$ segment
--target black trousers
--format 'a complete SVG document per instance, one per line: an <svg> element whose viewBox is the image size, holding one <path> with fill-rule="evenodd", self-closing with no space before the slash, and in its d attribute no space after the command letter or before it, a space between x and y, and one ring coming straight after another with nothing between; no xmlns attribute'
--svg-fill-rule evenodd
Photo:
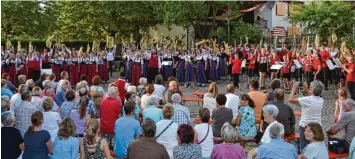
<svg viewBox="0 0 355 159"><path fill-rule="evenodd" d="M31 74L29 75L32 80L33 78L33 81L37 81L40 77L40 70L33 70L29 72Z"/></svg>
<svg viewBox="0 0 355 159"><path fill-rule="evenodd" d="M148 81L149 83L153 83L151 82L154 81L154 80L156 76L156 74L157 76L159 72L159 68L151 67L149 67L148 70L148 79L149 77Z"/></svg>
<svg viewBox="0 0 355 159"><path fill-rule="evenodd" d="M240 88L239 87L239 74L235 73L234 75L233 73L233 81L234 87Z"/></svg>
<svg viewBox="0 0 355 159"><path fill-rule="evenodd" d="M109 68L110 76L111 77L112 77L113 67L113 62L115 61L108 61Z"/></svg>
<svg viewBox="0 0 355 159"><path fill-rule="evenodd" d="M330 72L329 68L322 68L322 76L324 77L321 77L325 80L321 81L324 83L326 89L327 87L328 89L328 83L330 80L329 81L330 76Z"/></svg>
<svg viewBox="0 0 355 159"><path fill-rule="evenodd" d="M311 72L305 72L305 76L306 80L308 86L310 86L310 82L313 81L314 77L313 78L313 73Z"/></svg>
<svg viewBox="0 0 355 159"><path fill-rule="evenodd" d="M347 81L347 87L349 91L350 95L350 98L354 100L355 100L355 82L351 82Z"/></svg>

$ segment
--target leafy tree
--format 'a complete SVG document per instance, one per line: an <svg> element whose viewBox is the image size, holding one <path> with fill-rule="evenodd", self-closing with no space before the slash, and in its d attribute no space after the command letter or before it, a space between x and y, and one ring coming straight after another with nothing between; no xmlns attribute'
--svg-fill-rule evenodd
<svg viewBox="0 0 355 159"><path fill-rule="evenodd" d="M233 31L231 36L238 44L240 41L240 39L244 42L242 43L246 42L246 37L248 37L248 42L251 43L256 43L260 41L261 35L261 31L259 27L253 24L246 23L241 20L234 22L232 24L233 27L232 30Z"/></svg>
<svg viewBox="0 0 355 159"><path fill-rule="evenodd" d="M355 12L352 8L352 4L350 2L336 1L320 1L318 2L314 2L294 8L297 14L291 15L290 17L291 21L302 24L308 29L314 32L319 34L322 40L326 41L326 40L334 31L338 37L343 37L352 32L352 28L355 23Z"/></svg>

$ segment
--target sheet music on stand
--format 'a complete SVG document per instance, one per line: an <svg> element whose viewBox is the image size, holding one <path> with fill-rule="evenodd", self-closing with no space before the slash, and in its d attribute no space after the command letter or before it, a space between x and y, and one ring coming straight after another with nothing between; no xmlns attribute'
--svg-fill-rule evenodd
<svg viewBox="0 0 355 159"><path fill-rule="evenodd" d="M41 72L44 73L48 74L48 75L52 74L52 69L41 69Z"/></svg>
<svg viewBox="0 0 355 159"><path fill-rule="evenodd" d="M246 60L243 60L241 66L243 69L246 65Z"/></svg>
<svg viewBox="0 0 355 159"><path fill-rule="evenodd" d="M332 62L331 60L327 60L326 63L328 67L330 70L334 70L335 68L335 67Z"/></svg>
<svg viewBox="0 0 355 159"><path fill-rule="evenodd" d="M166 66L170 66L172 63L172 61L165 61L161 63L163 64L162 65Z"/></svg>
<svg viewBox="0 0 355 159"><path fill-rule="evenodd" d="M339 59L334 59L335 64L336 62L336 67L341 67L341 63Z"/></svg>
<svg viewBox="0 0 355 159"><path fill-rule="evenodd" d="M276 62L276 65L282 65L280 66L284 67L286 66L285 62L283 62L279 61L281 62Z"/></svg>
<svg viewBox="0 0 355 159"><path fill-rule="evenodd" d="M276 70L280 70L282 67L282 65L276 64L274 65L272 65L270 69Z"/></svg>
<svg viewBox="0 0 355 159"><path fill-rule="evenodd" d="M302 68L303 67L298 60L293 60L297 68Z"/></svg>

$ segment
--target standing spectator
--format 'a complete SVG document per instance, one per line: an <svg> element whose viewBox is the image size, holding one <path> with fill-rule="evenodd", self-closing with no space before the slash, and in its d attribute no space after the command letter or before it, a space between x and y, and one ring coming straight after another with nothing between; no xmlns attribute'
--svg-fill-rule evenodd
<svg viewBox="0 0 355 159"><path fill-rule="evenodd" d="M2 74L2 80L3 78L6 82L7 86L12 92L14 95L16 92L16 87L11 83L10 78L10 74L5 72L5 73Z"/></svg>
<svg viewBox="0 0 355 159"><path fill-rule="evenodd" d="M234 84L228 84L227 86L227 90L228 94L226 94L227 101L226 102L226 107L231 109L233 113L233 119L236 119L237 115L238 117L238 113L239 103L240 103L239 98L238 96L233 93L235 93L235 89L233 85Z"/></svg>
<svg viewBox="0 0 355 159"><path fill-rule="evenodd" d="M18 89L18 93L14 94L11 98L10 103L10 109L13 113L14 112L16 107L20 105L22 101L21 96L21 94L27 91L28 91L28 86L24 84L20 84L22 85L19 85Z"/></svg>
<svg viewBox="0 0 355 159"><path fill-rule="evenodd" d="M269 143L263 144L259 147L257 154L257 159L264 159L262 158L274 159L289 158L296 159L297 157L297 152L295 146L289 143L285 142L285 141L282 137L284 136L284 132L283 125L280 123L276 123L271 126L270 125L269 133L271 140Z"/></svg>
<svg viewBox="0 0 355 159"><path fill-rule="evenodd" d="M28 129L24 136L24 141L25 149L22 157L24 158L43 159L48 158L48 154L52 154L53 148L53 146L49 132L45 130L41 130L41 126L43 122L43 116L42 112L38 111L31 116L31 120L32 124Z"/></svg>
<svg viewBox="0 0 355 159"><path fill-rule="evenodd" d="M246 155L244 150L241 146L234 144L234 142L237 136L237 132L235 128L229 124L227 122L222 128L221 136L224 141L222 144L219 144L214 147L212 152L211 157L213 159L228 159L235 158L242 159L246 159Z"/></svg>
<svg viewBox="0 0 355 159"><path fill-rule="evenodd" d="M142 114L144 119L146 118L150 118L156 122L157 122L163 119L163 114L162 110L157 107L159 104L159 97L158 97L154 95L152 95L149 99L148 108L147 106L145 110L143 110Z"/></svg>
<svg viewBox="0 0 355 159"><path fill-rule="evenodd" d="M67 99L65 99L65 95L67 91L68 89L69 91L69 81L67 80L63 80L60 85L60 87L56 94L56 96L55 101L58 106L61 107L62 103Z"/></svg>
<svg viewBox="0 0 355 159"><path fill-rule="evenodd" d="M306 125L304 133L305 138L310 142L304 149L303 151L302 158L313 159L313 158L318 159L325 159L329 158L328 155L328 151L326 146L324 142L324 134L322 128L322 127L319 123L311 122Z"/></svg>
<svg viewBox="0 0 355 159"><path fill-rule="evenodd" d="M30 128L31 124L31 117L34 112L38 111L36 107L30 103L32 96L30 91L26 91L21 94L22 103L17 107L16 107L14 111L16 120L16 124L15 127L20 131L22 136L24 136L25 133L29 126Z"/></svg>
<svg viewBox="0 0 355 159"><path fill-rule="evenodd" d="M143 134L142 138L138 139L134 141L129 145L128 150L127 157L131 159L143 159L141 158L150 159L158 159L156 158L165 159L169 159L169 155L168 155L167 151L163 145L157 142L155 137L156 131L156 123L152 120L148 118L146 118L142 123L142 128Z"/></svg>
<svg viewBox="0 0 355 159"><path fill-rule="evenodd" d="M142 134L140 124L139 122L131 117L135 108L135 102L130 101L125 103L124 110L126 115L116 120L115 125L115 136L116 140L115 144L115 149L114 149L116 154L118 158L123 158L127 157L127 150L129 145L134 139L138 139L141 134Z"/></svg>
<svg viewBox="0 0 355 159"><path fill-rule="evenodd" d="M170 104L166 104L163 108L163 113L164 119L156 123L157 129L155 136L156 136L157 142L165 146L166 149L169 155L170 159L173 159L173 148L177 146L178 145L177 136L177 130L179 125L172 121L171 118L174 114L174 109L172 105Z"/></svg>
<svg viewBox="0 0 355 159"><path fill-rule="evenodd" d="M88 106L89 100L89 98L87 97L82 97L79 101L79 105L78 109L74 110L72 110L70 114L70 118L74 121L76 128L76 133L77 133L76 137L84 137L85 129L86 122L90 119L90 117L87 113Z"/></svg>
<svg viewBox="0 0 355 159"><path fill-rule="evenodd" d="M269 130L272 125L278 123L278 120L277 122L276 118L279 113L279 112L278 108L275 105L271 104L268 104L263 107L263 115L265 122L269 124L267 128L265 130L263 135L261 139L261 143L264 144L268 143L272 140L271 139L269 134L270 132Z"/></svg>
<svg viewBox="0 0 355 159"><path fill-rule="evenodd" d="M77 108L77 102L75 100L75 92L71 90L69 91L67 91L65 95L66 101L62 103L60 114L61 118L64 119L68 117L69 117L71 111Z"/></svg>
<svg viewBox="0 0 355 159"><path fill-rule="evenodd" d="M54 93L54 89L51 87L46 87L44 91L44 95L41 101L41 105L43 105L43 101L47 98L53 98L54 100L55 95ZM61 111L60 110L60 109L55 101L53 100L53 106L51 110L55 112Z"/></svg>
<svg viewBox="0 0 355 159"><path fill-rule="evenodd" d="M102 136L106 139L109 144L110 148L112 145L112 138L113 138L115 134L114 133L115 123L118 118L122 115L122 108L120 100L116 100L120 97L118 95L118 91L117 87L113 86L108 89L108 94L109 96L103 100L101 104L100 119L100 129Z"/></svg>
<svg viewBox="0 0 355 159"><path fill-rule="evenodd" d="M216 98L218 94L218 86L217 88L216 83L213 82L209 85L208 92L204 94L203 101L203 106L204 108L208 108L210 112L214 112L213 111L216 107L217 103L216 102Z"/></svg>
<svg viewBox="0 0 355 159"><path fill-rule="evenodd" d="M171 104L173 103L171 99L171 96L176 93L178 93L178 85L176 81L170 81L169 84L168 90L165 92L164 97L164 101L165 103L169 103Z"/></svg>
<svg viewBox="0 0 355 159"><path fill-rule="evenodd" d="M338 89L338 98L335 103L335 108L334 112L335 122L339 122L340 119L344 112L344 103L343 103L348 97L348 90L344 87L342 87Z"/></svg>
<svg viewBox="0 0 355 159"><path fill-rule="evenodd" d="M13 94L10 89L7 88L7 85L6 80L2 79L1 82L1 96L8 96L11 100L11 98L13 95Z"/></svg>
<svg viewBox="0 0 355 159"><path fill-rule="evenodd" d="M58 134L59 135L55 137L55 139L53 143L53 154L52 159L78 159L79 157L79 152L78 154L79 148L79 141L76 137L75 139L76 132L76 128L74 122L69 118L65 118L61 123L59 129Z"/></svg>
<svg viewBox="0 0 355 159"><path fill-rule="evenodd" d="M126 101L132 101L136 103L136 107L135 108L134 113L133 111L132 117L137 120L139 120L140 112L141 114L140 108L138 104L136 102L136 96L135 94L131 92L127 92L126 95ZM125 114L123 110L123 115L125 115Z"/></svg>
<svg viewBox="0 0 355 159"><path fill-rule="evenodd" d="M281 88L281 81L278 79L276 78L272 80L271 85L271 89L268 91L267 95L268 101L274 101L274 96L273 94L275 90Z"/></svg>
<svg viewBox="0 0 355 159"><path fill-rule="evenodd" d="M210 113L208 109L206 108L201 108L199 111L199 117L202 123L195 126L195 129L197 133L197 144L201 145L202 153L202 157L205 158L210 158L214 146L213 139L213 133L211 125L208 124L208 123L210 119Z"/></svg>
<svg viewBox="0 0 355 159"><path fill-rule="evenodd" d="M154 90L154 86L150 84L151 85L147 85L146 88L146 94L144 94L141 98L141 108L142 110L146 109L146 108L148 105L150 97L153 95Z"/></svg>
<svg viewBox="0 0 355 159"><path fill-rule="evenodd" d="M41 129L43 130L47 130L50 134L52 142L53 142L58 133L59 127L61 120L60 116L58 112L52 112L51 110L53 106L53 98L52 98L49 97L44 100L43 105L44 110L43 115L44 120Z"/></svg>
<svg viewBox="0 0 355 159"><path fill-rule="evenodd" d="M14 126L16 122L15 116L10 112L6 112L1 114L1 122L3 126L2 128L1 126L1 142L2 148L1 158L14 159L18 158L21 154L21 152L24 148L23 139L21 134L18 129L14 128Z"/></svg>
<svg viewBox="0 0 355 159"><path fill-rule="evenodd" d="M255 121L255 117L253 108L255 107L255 104L253 100L246 94L242 94L240 97L240 104L238 116L236 120L236 125L238 125L239 126L238 131L238 136L242 139L241 144L242 147L245 147L245 143L250 139L253 139L257 134L256 126Z"/></svg>
<svg viewBox="0 0 355 159"><path fill-rule="evenodd" d="M8 96L1 96L1 113L8 111L10 111L10 100Z"/></svg>
<svg viewBox="0 0 355 159"><path fill-rule="evenodd" d="M107 141L103 138L99 137L99 131L100 133L99 126L99 122L95 119L91 119L90 121L89 119L86 128L86 133L85 137L81 140L80 147L80 158L97 158L101 159L105 158L108 159L112 159L112 157L110 154L109 147Z"/></svg>
<svg viewBox="0 0 355 159"><path fill-rule="evenodd" d="M213 110L212 115L212 119L214 122L212 126L213 133L214 137L221 137L221 129L224 123L226 122L231 123L233 118L232 110L228 108L225 107L226 100L227 100L225 95L223 94L218 94L216 98L217 104L217 108Z"/></svg>
<svg viewBox="0 0 355 159"><path fill-rule="evenodd" d="M154 90L153 95L157 95L161 101L162 99L163 101L164 92L165 94L166 89L164 85L164 80L162 76L163 75L158 74L160 75L157 75L155 78L155 82L154 80L155 84L152 86L154 86Z"/></svg>
<svg viewBox="0 0 355 159"><path fill-rule="evenodd" d="M39 111L43 112L43 107L41 103L42 99L40 98L42 91L40 87L37 86L33 88L32 91L32 97L31 102Z"/></svg>
<svg viewBox="0 0 355 159"><path fill-rule="evenodd" d="M305 127L308 123L313 122L315 122L321 124L321 116L324 103L324 101L321 95L324 89L324 87L323 83L317 80L315 80L311 82L310 88L308 91L308 86L304 83L303 89L308 92L308 96L299 98L295 98L295 93L298 87L299 87L299 83L297 82L294 83L289 99L290 102L297 105L301 106L302 114L301 119L299 123L300 137L300 146L301 150L309 143L305 138L304 133Z"/></svg>
<svg viewBox="0 0 355 159"><path fill-rule="evenodd" d="M184 124L188 124L193 125L190 115L190 112L188 108L180 104L182 100L180 94L176 93L172 95L171 100L173 101L174 113L173 118L172 116L172 121L173 121L179 125Z"/></svg>
<svg viewBox="0 0 355 159"><path fill-rule="evenodd" d="M44 89L43 85L42 84L45 79L46 81L46 79L48 75L46 73L42 73L40 77L35 83L35 85L41 87L39 88Z"/></svg>
<svg viewBox="0 0 355 159"><path fill-rule="evenodd" d="M122 76L119 76L119 80L118 78L114 83L117 87L119 92L119 96L121 100L122 104L123 104L125 96L126 92L127 94L127 90L129 86L129 85Z"/></svg>
<svg viewBox="0 0 355 159"><path fill-rule="evenodd" d="M173 151L174 159L179 159L194 158L202 158L202 150L200 145L194 143L196 135L194 130L192 126L188 124L184 124L180 125L177 131L178 137L179 145L174 148Z"/></svg>
<svg viewBox="0 0 355 159"><path fill-rule="evenodd" d="M273 94L275 101L269 103L275 105L278 109L279 110L279 114L277 115L276 120L284 126L284 131L285 136L291 135L295 130L295 124L296 124L294 112L292 108L288 105L284 103L284 91L285 90L277 88L273 93ZM268 123L266 123L263 121L264 124L262 125L264 126L263 130L265 130L268 125Z"/></svg>
<svg viewBox="0 0 355 159"><path fill-rule="evenodd" d="M249 81L249 88L250 92L248 94L253 101L255 102L255 106L254 111L257 124L261 121L262 111L263 106L267 100L267 96L263 93L258 90L259 88L259 82L257 80L253 79ZM262 123L259 125L261 126L260 129L262 128ZM262 131L261 129L260 131Z"/></svg>

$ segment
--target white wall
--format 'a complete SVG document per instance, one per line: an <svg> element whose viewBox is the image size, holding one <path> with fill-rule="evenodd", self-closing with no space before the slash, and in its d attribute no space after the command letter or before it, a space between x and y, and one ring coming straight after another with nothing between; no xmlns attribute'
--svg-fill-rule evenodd
<svg viewBox="0 0 355 159"><path fill-rule="evenodd" d="M267 25L270 30L271 30L276 26L283 26L287 31L287 27L291 27L293 25L289 21L287 13L288 7L288 3L282 2L275 2L275 3L272 9L271 9L268 7L267 7L266 3L263 5L259 7L254 10L254 20L258 19L257 18L257 16L259 16L264 19L267 20ZM285 9L285 16L277 16L276 13L276 4L279 3L284 3Z"/></svg>
<svg viewBox="0 0 355 159"><path fill-rule="evenodd" d="M272 10L265 5L263 5L259 7L254 10L254 20L256 20L259 15L261 19L267 20L267 25L270 30L272 27Z"/></svg>
<svg viewBox="0 0 355 159"><path fill-rule="evenodd" d="M187 46L187 38L189 43L188 46L191 46L192 42L192 39L194 36L192 32L193 32L193 28L189 28L189 37L187 37L187 30L180 26L174 25L170 26L171 30L169 31L167 27L163 25L158 25L156 26L157 30L155 30L155 28L150 29L150 31L149 31L152 38L157 38L155 37L161 38L161 34L165 35L163 36L165 37L170 36L170 38L175 39L175 36L179 36L180 40L182 36L180 35L184 34L185 36L182 40Z"/></svg>

